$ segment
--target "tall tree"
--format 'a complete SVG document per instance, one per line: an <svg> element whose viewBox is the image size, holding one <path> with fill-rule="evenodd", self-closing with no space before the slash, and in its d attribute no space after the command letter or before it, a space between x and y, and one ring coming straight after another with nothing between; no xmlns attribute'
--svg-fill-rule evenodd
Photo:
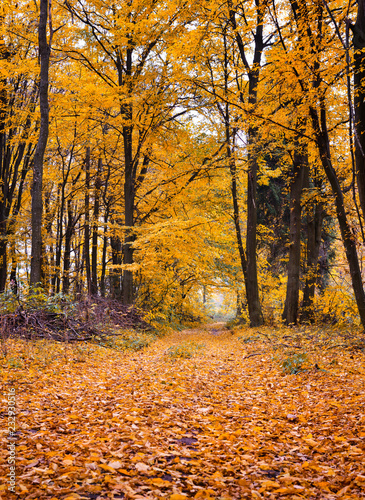
<svg viewBox="0 0 365 500"><path fill-rule="evenodd" d="M247 219L246 252L247 265L246 276L246 298L248 306L251 326L259 326L264 322L259 294L257 266L257 190L258 156L257 146L259 138L259 129L255 121L249 120L247 132L248 165L247 184ZM253 58L251 65L248 59L247 50L236 19L240 13L245 22L245 6L241 1L236 5L230 0L228 4L230 21L243 66L248 79L248 92L247 101L242 103L247 106L249 116L257 108L261 65L262 58L265 47L264 38L264 19L268 4L267 0L255 0L255 13L256 19L253 28L253 38L252 42Z"/></svg>
<svg viewBox="0 0 365 500"><path fill-rule="evenodd" d="M359 197L363 218L365 221L365 87L364 89L365 76L365 0L357 0L357 18L355 24L349 23L353 32L354 58L354 95L355 143L356 174Z"/></svg>
<svg viewBox="0 0 365 500"><path fill-rule="evenodd" d="M324 35L325 25L322 19L323 5L315 3L310 6L302 0L290 0L291 5L297 29L301 36L300 49L304 49L304 38L310 51L307 57L307 66L310 70L311 76L305 80L302 72L296 66L295 74L303 91L308 91L316 96L316 100L310 100L308 104L309 116L312 124L315 141L322 166L332 190L335 203L337 217L350 271L353 289L362 325L365 329L365 295L356 244L356 238L352 230L346 208L344 191L333 163L331 151L331 141L328 128L326 90L328 83L324 81L322 69L322 59L321 54L324 49Z"/></svg>
<svg viewBox="0 0 365 500"><path fill-rule="evenodd" d="M40 69L39 90L40 112L41 116L38 143L35 151L33 167L32 204L31 214L32 240L30 284L34 285L41 282L42 276L42 222L43 208L42 195L43 165L49 132L49 104L48 100L49 78L49 69L51 46L53 33L51 13L51 0L40 0L40 10L38 30L38 38ZM49 40L47 34L47 27L49 24Z"/></svg>
<svg viewBox="0 0 365 500"><path fill-rule="evenodd" d="M294 142L292 177L290 180L290 201L289 205L290 213L289 242L289 250L288 275L286 297L282 318L287 325L296 324L298 315L300 278L301 234L302 193L303 189L305 172L308 167L308 159L307 144L300 141L300 137L296 136ZM298 125L298 129L304 128L304 124Z"/></svg>

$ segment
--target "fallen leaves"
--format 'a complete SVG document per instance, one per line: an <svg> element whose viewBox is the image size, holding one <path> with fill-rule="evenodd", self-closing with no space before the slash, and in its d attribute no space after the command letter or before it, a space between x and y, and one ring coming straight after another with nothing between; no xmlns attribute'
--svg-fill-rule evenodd
<svg viewBox="0 0 365 500"><path fill-rule="evenodd" d="M52 363L41 368L35 383L24 368L3 372L5 381L17 387L17 488L22 499L88 499L107 498L180 500L194 498L224 500L265 498L364 499L365 417L361 409L364 399L363 353L358 353L356 363L357 374L346 375L344 368L348 362L344 351L331 350L331 355L342 361L340 365L324 360L314 348L309 357L328 371L307 371L286 375L269 353L270 343L257 340L248 344L224 330L213 336L203 330L178 333L158 341L142 354L125 355L96 347L85 357L81 367L73 362L73 346L60 346L59 358L53 353ZM205 348L192 357L172 360L164 354L168 348L185 342L204 343ZM245 357L251 350L266 352L265 358ZM0 498L6 498L6 489L0 488ZM5 466L0 472L4 482L7 472ZM36 372L36 363L30 363L29 371ZM2 447L2 456L6 461L6 447ZM17 343L18 350L27 348Z"/></svg>

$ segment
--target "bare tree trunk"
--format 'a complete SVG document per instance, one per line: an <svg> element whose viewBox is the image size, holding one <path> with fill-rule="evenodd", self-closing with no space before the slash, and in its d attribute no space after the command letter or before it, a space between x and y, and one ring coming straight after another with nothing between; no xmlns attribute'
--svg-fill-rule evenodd
<svg viewBox="0 0 365 500"><path fill-rule="evenodd" d="M94 197L93 225L92 240L92 250L91 267L92 265L91 274L91 295L98 295L98 287L97 264L98 242L99 219L100 197L101 179L100 177L102 169L102 161L99 157L97 175L95 180Z"/></svg>
<svg viewBox="0 0 365 500"><path fill-rule="evenodd" d="M355 155L356 175L361 209L363 218L365 218L365 89L364 89L365 75L365 0L357 0L358 8L357 17L355 25L351 25L354 35L353 39L354 47L354 97L355 119Z"/></svg>
<svg viewBox="0 0 365 500"><path fill-rule="evenodd" d="M67 224L65 234L64 262L63 275L63 293L66 294L69 292L70 282L70 275L69 277L70 272L71 256L71 244L72 236L74 228L74 220L72 206L72 200L68 198L67 207Z"/></svg>
<svg viewBox="0 0 365 500"><path fill-rule="evenodd" d="M261 326L264 322L259 295L257 269L257 179L257 174L258 166L256 153L250 151L248 162L249 166L248 177L247 202L247 222L246 245L247 268L246 277L246 293L250 322L251 327ZM257 134L255 130L251 128L248 135L248 141L251 148L256 144Z"/></svg>
<svg viewBox="0 0 365 500"><path fill-rule="evenodd" d="M125 220L126 232L124 241L123 254L124 258L122 263L129 265L133 264L133 251L132 244L134 240L133 230L134 222L134 209L135 187L133 172L132 151L132 126L123 127L125 166L124 192L125 212ZM123 283L122 287L123 295L123 304L128 305L132 304L134 299L133 280L133 272L129 270L123 270ZM132 119L132 112L130 108L129 114Z"/></svg>
<svg viewBox="0 0 365 500"><path fill-rule="evenodd" d="M319 253L321 242L322 227L324 211L323 210L323 204L320 202L315 202L309 209L307 212L307 257L306 268L305 285L303 295L302 309L300 316L300 321L306 321L313 322L314 316L313 304L315 295L316 284L318 276Z"/></svg>
<svg viewBox="0 0 365 500"><path fill-rule="evenodd" d="M49 76L49 66L52 35L51 17L48 18L48 10L51 11L51 0L40 0L40 14L38 32L39 47L40 67L40 109L41 119L39 137L34 157L31 214L32 238L31 268L30 279L30 284L34 285L41 282L42 274L42 214L43 210L42 197L43 162L49 134L49 107L48 98ZM48 44L47 37L47 21L49 20L50 30L50 38Z"/></svg>
<svg viewBox="0 0 365 500"><path fill-rule="evenodd" d="M309 108L318 148L321 161L326 174L332 189L335 202L337 217L339 223L342 241L346 252L347 261L349 265L352 283L359 314L363 328L365 329L365 296L356 245L356 240L352 232L347 216L344 204L344 197L337 174L331 162L330 145L326 120L326 112L323 101L321 104L320 117L317 110L312 107Z"/></svg>
<svg viewBox="0 0 365 500"><path fill-rule="evenodd" d="M90 198L89 192L90 188L90 147L86 147L85 168L85 204L84 243L84 259L86 274L88 295L92 294L91 293L91 280L90 257L90 202L89 198Z"/></svg>
<svg viewBox="0 0 365 500"><path fill-rule="evenodd" d="M290 203L289 201L290 213L289 246L288 276L285 305L282 318L286 325L297 324L299 300L300 276L301 238L301 201L305 171L308 167L308 158L306 145L301 145L298 136L295 141L295 146L293 162L293 173L290 185Z"/></svg>
<svg viewBox="0 0 365 500"><path fill-rule="evenodd" d="M246 254L247 263L245 281L247 302L251 327L261 326L264 322L259 295L257 268L257 183L258 162L257 153L258 130L256 126L249 125L247 134L248 142L248 168L247 213ZM248 102L253 110L257 105L258 87L260 78L261 60L264 49L263 35L264 15L267 5L266 0L256 0L255 4L256 10L256 26L254 36L253 63L250 65L247 59L245 51L245 45L241 36L237 28L236 15L237 13L230 0L228 4L230 22L234 32L235 38L242 63L247 73L248 79Z"/></svg>
<svg viewBox="0 0 365 500"><path fill-rule="evenodd" d="M122 263L122 247L120 238L117 236L113 236L110 238L110 242L112 253L112 264L117 267L110 270L110 280L111 294L113 298L120 300L122 297L121 276L120 267Z"/></svg>
<svg viewBox="0 0 365 500"><path fill-rule="evenodd" d="M107 231L108 231L107 227L109 214L109 210L107 206L105 209L104 220L103 242L102 257L102 261L101 266L102 264L100 283L100 288L101 296L105 298L105 287L106 269L107 261L106 263L107 254L108 240Z"/></svg>
<svg viewBox="0 0 365 500"><path fill-rule="evenodd" d="M16 295L18 294L18 284L16 272L17 272L17 266L16 251L15 242L13 239L11 247L11 252L12 262L10 276L10 287L13 294Z"/></svg>

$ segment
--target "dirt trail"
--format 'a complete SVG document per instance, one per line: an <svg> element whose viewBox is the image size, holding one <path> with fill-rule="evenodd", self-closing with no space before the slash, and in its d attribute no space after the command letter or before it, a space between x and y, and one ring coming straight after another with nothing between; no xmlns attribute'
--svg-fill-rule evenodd
<svg viewBox="0 0 365 500"><path fill-rule="evenodd" d="M364 400L363 357L352 361L352 373L340 366L333 371L317 369L313 360L307 371L286 375L266 337L247 329L233 335L221 323L175 333L157 341L142 353L122 354L109 350L86 346L56 346L49 364L39 353L25 366L3 369L3 388L15 387L17 396L17 485L19 498L75 499L122 498L180 500L184 498L239 499L281 498L298 499L365 499L364 453L365 417L360 408ZM12 498L7 489L7 466L1 469L0 498ZM6 459L6 437L3 433L2 458ZM337 355L338 364L346 360Z"/></svg>

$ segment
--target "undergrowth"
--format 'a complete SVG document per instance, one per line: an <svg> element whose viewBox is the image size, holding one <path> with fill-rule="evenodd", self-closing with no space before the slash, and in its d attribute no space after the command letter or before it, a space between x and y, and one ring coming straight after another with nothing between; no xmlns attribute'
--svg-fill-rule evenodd
<svg viewBox="0 0 365 500"><path fill-rule="evenodd" d="M169 358L174 359L180 358L184 359L188 359L198 354L200 354L205 347L205 344L192 341L187 341L180 344L172 346L168 349L166 353Z"/></svg>

